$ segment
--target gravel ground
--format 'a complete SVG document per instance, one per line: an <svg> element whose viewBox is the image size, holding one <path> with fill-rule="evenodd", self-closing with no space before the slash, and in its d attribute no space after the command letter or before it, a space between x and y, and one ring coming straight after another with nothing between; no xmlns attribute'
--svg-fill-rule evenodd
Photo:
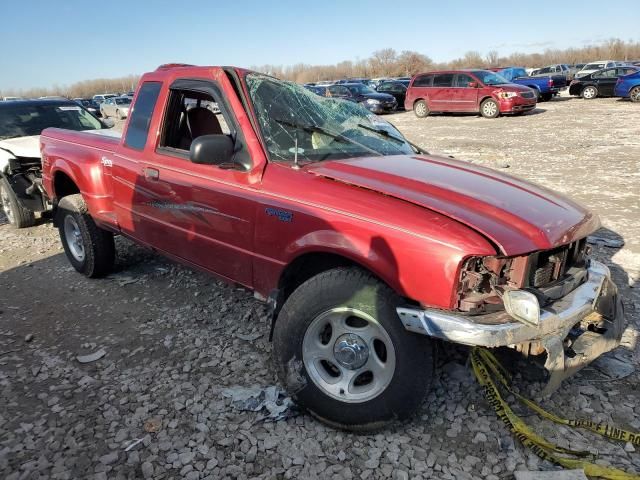
<svg viewBox="0 0 640 480"><path fill-rule="evenodd" d="M415 419L372 435L358 435L334 430L293 409L285 420L269 421L257 413L238 410L223 393L228 388L275 385L270 359L267 310L247 292L172 263L119 238L117 271L103 280L88 280L73 271L63 254L55 229L47 222L16 232L0 217L0 478L118 478L364 478L507 479L517 470L556 470L522 447L498 421L468 369L464 350L449 348L440 356L434 388ZM387 116L410 139L432 150L507 171L571 195L603 216L602 236L625 240L624 248L595 247L595 256L609 265L623 295L629 322L622 347L606 356L608 361L580 372L543 404L551 410L570 417L579 415L640 431L638 328L640 324L640 175L639 106L611 99L588 101L561 97L522 117L487 120L474 116L435 116L419 120L410 112ZM539 432L567 447L598 449L600 462L640 472L640 454L630 445L611 443L585 432L570 430L526 416ZM630 376L615 380L603 372L611 363ZM105 350L103 359L81 364L77 356Z"/></svg>

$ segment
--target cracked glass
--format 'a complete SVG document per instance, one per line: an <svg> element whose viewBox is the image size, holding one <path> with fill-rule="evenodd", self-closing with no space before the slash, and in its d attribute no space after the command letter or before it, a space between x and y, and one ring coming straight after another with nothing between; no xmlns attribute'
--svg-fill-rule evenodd
<svg viewBox="0 0 640 480"><path fill-rule="evenodd" d="M250 74L245 78L262 135L271 160L302 163L376 155L381 156L416 153L412 147L395 127L356 103L345 100L321 97L296 84L279 80L265 75Z"/></svg>

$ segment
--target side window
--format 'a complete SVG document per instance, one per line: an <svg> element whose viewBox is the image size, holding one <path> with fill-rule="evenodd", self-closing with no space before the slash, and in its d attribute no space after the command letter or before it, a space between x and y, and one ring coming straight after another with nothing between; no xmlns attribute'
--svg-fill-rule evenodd
<svg viewBox="0 0 640 480"><path fill-rule="evenodd" d="M160 82L145 82L140 88L137 99L133 107L125 139L125 145L133 149L142 150L146 143L149 128L152 114L162 85Z"/></svg>
<svg viewBox="0 0 640 480"><path fill-rule="evenodd" d="M433 75L423 75L416 78L413 84L414 87L428 87L432 86Z"/></svg>
<svg viewBox="0 0 640 480"><path fill-rule="evenodd" d="M469 88L469 83L475 81L472 77L466 74L457 74L456 79L455 85L453 86L460 88Z"/></svg>
<svg viewBox="0 0 640 480"><path fill-rule="evenodd" d="M185 153L189 151L192 141L200 136L207 135L231 135L229 124L220 110L216 101L210 94L196 91L175 89L170 89L167 112L162 127L159 147L179 150Z"/></svg>
<svg viewBox="0 0 640 480"><path fill-rule="evenodd" d="M331 95L338 96L350 96L350 93L348 88L343 86L335 85L334 86L330 86L328 89L331 94Z"/></svg>
<svg viewBox="0 0 640 480"><path fill-rule="evenodd" d="M453 80L454 74L438 74L434 76L433 82L433 86L436 87L451 87L453 83Z"/></svg>

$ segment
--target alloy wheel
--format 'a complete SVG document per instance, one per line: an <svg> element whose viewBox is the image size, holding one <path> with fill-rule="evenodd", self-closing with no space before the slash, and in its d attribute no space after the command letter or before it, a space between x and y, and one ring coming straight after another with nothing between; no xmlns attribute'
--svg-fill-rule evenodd
<svg viewBox="0 0 640 480"><path fill-rule="evenodd" d="M390 383L394 375L396 363L395 351L390 337L382 325L369 315L359 310L346 307L338 307L322 313L312 320L304 336L302 350L303 361L309 377L322 392L338 400L348 403L360 403L368 401L376 397L384 391Z"/></svg>
<svg viewBox="0 0 640 480"><path fill-rule="evenodd" d="M85 247L80 228L76 220L71 215L67 215L64 220L64 229L65 239L69 248L69 250L77 262L83 262L85 258Z"/></svg>
<svg viewBox="0 0 640 480"><path fill-rule="evenodd" d="M0 186L0 202L2 206L2 209L9 222L13 224L14 223L14 215L13 211L11 207L11 200L9 194L4 186Z"/></svg>

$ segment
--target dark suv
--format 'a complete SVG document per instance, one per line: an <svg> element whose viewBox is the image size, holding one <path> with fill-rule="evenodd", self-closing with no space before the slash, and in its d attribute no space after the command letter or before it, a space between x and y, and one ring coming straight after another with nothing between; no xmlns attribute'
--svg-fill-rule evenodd
<svg viewBox="0 0 640 480"><path fill-rule="evenodd" d="M389 113L396 110L398 105L394 96L389 94L376 92L362 83L346 83L344 84L338 84L327 87L327 96L343 99L359 103L372 112L378 114L385 113Z"/></svg>

